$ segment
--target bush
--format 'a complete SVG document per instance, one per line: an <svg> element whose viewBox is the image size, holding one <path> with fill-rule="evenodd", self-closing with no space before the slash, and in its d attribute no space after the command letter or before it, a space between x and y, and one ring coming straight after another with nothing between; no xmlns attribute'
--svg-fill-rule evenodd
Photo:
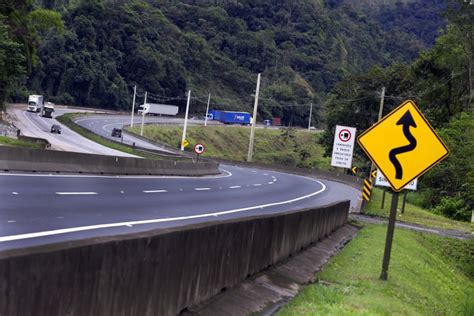
<svg viewBox="0 0 474 316"><path fill-rule="evenodd" d="M458 220L469 221L471 216L471 211L469 207L465 203L464 199L457 197L443 197L440 202L433 210L435 213L439 214Z"/></svg>

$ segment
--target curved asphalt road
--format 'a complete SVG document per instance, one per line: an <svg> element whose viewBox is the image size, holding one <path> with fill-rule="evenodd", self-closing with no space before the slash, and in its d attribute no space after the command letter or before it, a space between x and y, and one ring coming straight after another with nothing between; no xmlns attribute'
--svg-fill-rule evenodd
<svg viewBox="0 0 474 316"><path fill-rule="evenodd" d="M267 214L323 205L340 200L344 197L357 196L357 190L341 184L271 171L224 166L222 176L196 178L174 177L123 177L47 175L20 175L0 174L0 251L10 249L106 235L126 234L156 228L164 228L186 224L249 216L259 214ZM357 205L354 199L352 206Z"/></svg>
<svg viewBox="0 0 474 316"><path fill-rule="evenodd" d="M137 157L132 155L103 146L83 137L77 133L71 130L54 119L55 117L67 112L75 112L70 110L56 109L52 118L45 118L39 115L39 113L28 112L23 109L16 108L12 110L17 119L15 123L21 130L22 135L47 139L52 146L52 149L66 151L86 153L107 155L129 157ZM57 124L62 126L62 134L53 134L50 132L52 124Z"/></svg>

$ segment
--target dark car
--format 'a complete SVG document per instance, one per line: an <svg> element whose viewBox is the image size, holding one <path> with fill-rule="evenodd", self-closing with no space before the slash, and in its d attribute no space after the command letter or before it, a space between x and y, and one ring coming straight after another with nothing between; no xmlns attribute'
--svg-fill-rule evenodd
<svg viewBox="0 0 474 316"><path fill-rule="evenodd" d="M61 134L61 127L59 125L55 124L51 126L51 133L56 133Z"/></svg>
<svg viewBox="0 0 474 316"><path fill-rule="evenodd" d="M122 137L122 130L118 128L113 128L111 135L113 137L120 137L118 138Z"/></svg>

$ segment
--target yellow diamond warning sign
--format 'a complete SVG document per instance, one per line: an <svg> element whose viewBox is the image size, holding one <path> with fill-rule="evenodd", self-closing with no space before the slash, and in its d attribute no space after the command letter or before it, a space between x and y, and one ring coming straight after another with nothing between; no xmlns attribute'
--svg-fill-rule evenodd
<svg viewBox="0 0 474 316"><path fill-rule="evenodd" d="M449 152L447 147L439 137L413 101L408 100L395 109L370 128L362 133L358 138L358 143L369 157L377 166L395 191L399 191L416 178L424 173L447 156Z"/></svg>

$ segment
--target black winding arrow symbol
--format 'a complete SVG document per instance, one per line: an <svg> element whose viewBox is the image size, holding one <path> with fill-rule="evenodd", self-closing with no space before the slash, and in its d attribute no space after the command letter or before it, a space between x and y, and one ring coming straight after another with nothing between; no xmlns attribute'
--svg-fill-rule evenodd
<svg viewBox="0 0 474 316"><path fill-rule="evenodd" d="M405 136L410 143L408 145L392 149L389 154L389 158L391 162L394 166L396 171L396 179L402 179L403 171L400 163L396 157L397 155L414 150L416 148L417 142L413 135L411 134L410 130L410 126L417 127L417 126L409 110L400 118L396 125L403 125L403 132Z"/></svg>

